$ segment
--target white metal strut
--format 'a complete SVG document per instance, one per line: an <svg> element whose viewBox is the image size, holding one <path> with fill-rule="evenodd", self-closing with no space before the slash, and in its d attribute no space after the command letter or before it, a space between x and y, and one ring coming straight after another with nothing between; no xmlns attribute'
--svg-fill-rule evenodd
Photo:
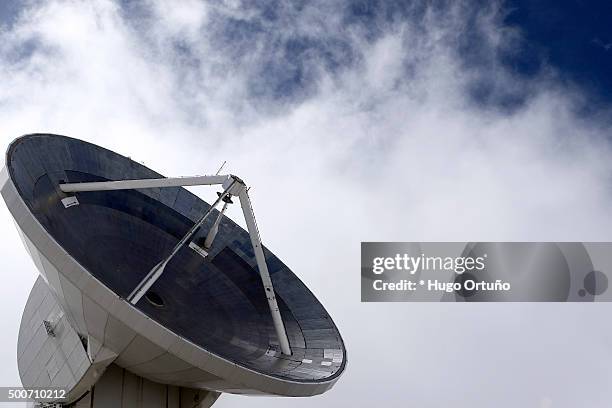
<svg viewBox="0 0 612 408"><path fill-rule="evenodd" d="M169 262L183 246L193 238L212 211L227 196L237 196L240 200L248 231L254 251L259 272L265 292L271 315L282 353L286 355L291 355L291 350L283 320L278 307L272 282L267 266L257 225L246 185L241 179L233 175L210 175L204 176L151 179L141 179L95 182L65 183L58 185L64 193L150 188L159 187L171 187L201 185L222 185L224 191L206 212L177 244L166 258L152 268L142 281L137 285L127 299L134 305L138 302L163 273L166 266Z"/></svg>

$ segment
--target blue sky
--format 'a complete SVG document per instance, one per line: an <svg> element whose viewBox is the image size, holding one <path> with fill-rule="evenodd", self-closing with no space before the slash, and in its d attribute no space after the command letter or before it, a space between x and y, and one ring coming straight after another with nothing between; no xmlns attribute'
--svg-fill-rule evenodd
<svg viewBox="0 0 612 408"><path fill-rule="evenodd" d="M475 6L467 7L465 30L458 34L457 55L466 66L478 70L480 75L467 85L475 102L483 105L513 109L520 105L529 94L527 89L500 89L492 75L493 65L500 64L519 77L532 78L549 69L555 69L555 80L577 88L586 95L581 108L586 113L601 113L602 109L607 110L612 99L612 27L609 23L612 6L607 1L539 1L507 0L493 6L488 1L474 2ZM359 55L352 45L338 34L339 30L356 29L370 41L375 41L386 32L383 27L408 19L418 22L426 9L425 4L444 11L452 2L407 2L371 1L331 2L323 7L329 12L340 16L339 26L316 38L304 32L278 39L271 30L277 25L290 23L309 2L292 2L291 8L279 1L251 1L245 8L259 17L255 20L246 21L221 14L214 16L217 20L214 31L215 41L229 45L237 58L257 41L268 41L269 54L263 54L260 69L253 72L249 86L252 97L281 102L300 100L311 94L316 82L316 70L308 63L314 56L321 65L316 67L332 73L359 63ZM505 28L518 30L518 37L508 49L503 50L493 57L481 48L483 39L474 22L483 10L492 7L500 8L499 14L500 24ZM127 20L135 23L152 17L146 1L121 1L121 8ZM25 4L36 4L36 1L23 1L8 0L0 3L0 20L5 27L13 24ZM187 48L178 41L173 45L187 64L198 64Z"/></svg>
<svg viewBox="0 0 612 408"><path fill-rule="evenodd" d="M521 1L512 1L507 3L509 14L505 20L507 24L520 28L523 33L524 39L519 55L515 58L509 59L508 64L516 69L519 73L528 75L541 69L542 64L549 64L559 70L559 80L569 82L578 86L588 94L585 108L593 110L600 108L607 108L612 100L612 38L612 27L609 23L612 12L612 5L605 1L546 1L537 2Z"/></svg>

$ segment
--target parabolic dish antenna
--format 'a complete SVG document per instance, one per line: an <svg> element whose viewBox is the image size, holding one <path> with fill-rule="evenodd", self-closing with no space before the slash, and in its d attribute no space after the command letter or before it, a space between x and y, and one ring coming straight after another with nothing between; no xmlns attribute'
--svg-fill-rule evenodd
<svg viewBox="0 0 612 408"><path fill-rule="evenodd" d="M346 366L346 352L340 333L321 303L284 263L261 244L246 186L239 177L218 175L171 179L114 152L77 139L49 134L34 134L21 137L10 143L1 177L1 193L15 221L22 238L41 275L32 290L22 318L18 343L18 364L23 387L60 387L68 389L67 406L131 406L148 398L146 406L177 406L171 401L187 398L203 407L211 406L221 392L289 396L313 396L331 389ZM197 184L222 185L218 200L212 206L180 186ZM227 205L241 205L247 225L247 231L222 214Z"/></svg>

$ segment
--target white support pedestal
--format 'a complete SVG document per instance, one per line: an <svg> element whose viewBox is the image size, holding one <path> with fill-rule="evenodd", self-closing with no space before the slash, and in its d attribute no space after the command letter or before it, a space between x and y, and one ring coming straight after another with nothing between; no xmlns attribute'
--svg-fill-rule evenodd
<svg viewBox="0 0 612 408"><path fill-rule="evenodd" d="M88 393L75 402L67 405L60 405L64 408L178 408L182 407L205 408L211 407L221 394L217 392L200 390L156 383L134 374L112 363Z"/></svg>

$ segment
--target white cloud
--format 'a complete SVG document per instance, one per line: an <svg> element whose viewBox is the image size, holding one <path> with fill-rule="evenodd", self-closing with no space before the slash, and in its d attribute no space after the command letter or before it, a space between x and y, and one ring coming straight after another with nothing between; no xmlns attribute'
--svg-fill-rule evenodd
<svg viewBox="0 0 612 408"><path fill-rule="evenodd" d="M231 4L174 3L153 0L146 2L148 16L128 21L113 1L56 1L34 4L9 31L3 32L0 48L0 128L4 144L20 134L38 131L55 132L89 140L139 160L168 175L212 172L226 159L230 170L244 177L253 187L254 204L265 242L311 286L335 318L348 344L349 368L334 390L316 399L290 400L296 406L438 406L539 406L550 400L550 406L606 406L604 390L612 372L601 363L611 356L606 344L612 332L600 324L610 311L606 305L499 305L359 304L359 242L363 240L611 240L612 219L609 215L611 169L609 131L603 124L589 123L574 115L575 91L556 86L547 75L529 80L517 78L495 62L498 54L516 46L519 33L500 27L499 7L484 11L476 21L484 40L481 50L488 60L487 72L463 64L456 52L461 34L466 31L465 4L445 12L430 10L422 20L415 17L375 22L382 34L374 42L358 27L342 25L338 6L316 5L297 12L284 2L276 9L277 21L263 21L257 12ZM253 74L263 72L269 59L289 66L299 63L313 75L311 92L286 101L251 94ZM529 89L527 102L517 110L478 106L466 95L469 84L482 74L493 78L497 90ZM336 70L327 67L325 57L312 51L298 61L278 44L297 36L329 45L341 40L351 48L351 64ZM288 400L223 396L218 406L286 406ZM252 43L239 32L224 38L227 20L258 25L263 34L252 32ZM25 303L25 292L0 300L11 327L16 328L15 302ZM33 267L17 254L19 264L9 274L17 286L31 285L33 275L17 271ZM16 329L0 349L3 361L14 361ZM14 248L16 233L6 213L4 247ZM27 44L35 44L30 56L14 57ZM16 368L6 366L0 376L6 383ZM16 259L17 248L3 258Z"/></svg>
<svg viewBox="0 0 612 408"><path fill-rule="evenodd" d="M177 2L166 0L157 0L149 2L157 17L159 17L158 22L162 24L167 32L177 36L188 36L191 41L196 41L200 30L205 23L207 18L207 7L205 3L197 0L192 0Z"/></svg>

